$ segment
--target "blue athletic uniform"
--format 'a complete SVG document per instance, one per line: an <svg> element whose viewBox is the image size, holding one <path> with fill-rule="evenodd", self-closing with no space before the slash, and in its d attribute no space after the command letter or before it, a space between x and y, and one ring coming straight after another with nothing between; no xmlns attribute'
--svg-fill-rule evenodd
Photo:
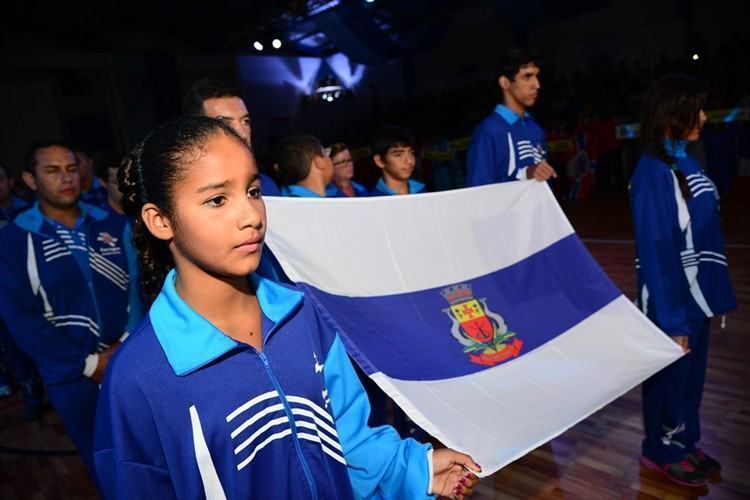
<svg viewBox="0 0 750 500"><path fill-rule="evenodd" d="M385 180L381 177L376 184L373 189L369 192L369 196L388 196L397 194L385 183ZM412 179L407 180L409 194L417 194L426 192L426 186L422 183Z"/></svg>
<svg viewBox="0 0 750 500"><path fill-rule="evenodd" d="M122 339L143 313L135 282L135 252L131 244L130 227L125 217L111 215L96 207L83 203L79 204L82 214L74 228L70 229L44 216L37 204L17 216L14 221L0 232L0 314L19 347L34 360L47 387L50 400L60 415L68 432L88 466L92 466L93 427L98 385L84 375L94 373L97 357L96 353L117 340Z"/></svg>
<svg viewBox="0 0 750 500"><path fill-rule="evenodd" d="M466 186L473 186L527 179L527 168L539 163L546 158L547 146L543 131L528 113L521 117L504 105L497 105L494 112L482 121L473 132L468 150Z"/></svg>
<svg viewBox="0 0 750 500"><path fill-rule="evenodd" d="M736 308L736 302L730 282L719 220L718 203L714 186L704 174L697 161L685 153L686 141L665 141L666 152L676 160L670 166L652 154L645 154L639 159L631 183L630 198L635 230L637 258L638 305L669 336L688 336L691 352L643 383L643 402L645 437L643 444L643 455L660 464L677 463L694 450L700 435L699 410L705 376L710 318ZM679 170L686 178L691 193L686 201L680 190L677 176L671 168Z"/></svg>
<svg viewBox="0 0 750 500"><path fill-rule="evenodd" d="M146 318L114 356L104 381L97 414L95 463L107 498L297 498L427 498L430 485L431 446L399 438L391 427L367 428L369 405L346 354L342 341L304 294L290 286L278 284L254 274L250 276L262 310L262 353L225 335L181 300L174 287L175 274L172 270Z"/></svg>

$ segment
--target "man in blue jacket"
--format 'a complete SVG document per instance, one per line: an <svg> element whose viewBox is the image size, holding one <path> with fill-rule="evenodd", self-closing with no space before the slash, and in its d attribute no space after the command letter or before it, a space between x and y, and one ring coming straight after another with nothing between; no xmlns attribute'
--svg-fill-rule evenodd
<svg viewBox="0 0 750 500"><path fill-rule="evenodd" d="M221 80L217 80L209 78L203 78L193 83L186 93L183 103L183 116L205 116L221 120L231 127L247 144L251 146L252 131L251 120L247 107L238 89ZM280 196L281 192L273 178L259 171L261 182L261 191L264 196Z"/></svg>
<svg viewBox="0 0 750 500"><path fill-rule="evenodd" d="M513 47L506 50L498 65L498 82L503 98L503 104L497 105L493 113L480 123L473 133L468 151L467 186L473 186L529 179L545 181L552 177L557 177L553 168L546 161L546 143L543 131L526 110L534 105L540 90L538 58L533 51Z"/></svg>
<svg viewBox="0 0 750 500"><path fill-rule="evenodd" d="M38 202L18 216L0 232L0 315L20 348L34 360L47 387L50 400L62 419L67 431L94 477L92 460L94 419L99 387L110 356L141 316L142 309L135 285L135 253L131 243L130 227L126 218L81 202L77 161L72 149L59 141L39 141L28 147L22 179L38 194Z"/></svg>

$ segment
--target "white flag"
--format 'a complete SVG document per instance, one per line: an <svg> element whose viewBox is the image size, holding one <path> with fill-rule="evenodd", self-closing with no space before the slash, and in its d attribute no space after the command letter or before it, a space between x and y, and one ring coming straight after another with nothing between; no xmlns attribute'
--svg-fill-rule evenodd
<svg viewBox="0 0 750 500"><path fill-rule="evenodd" d="M352 199L266 198L269 228L267 242L289 277L330 316L349 352L363 370L420 426L449 447L471 454L489 475L568 429L682 355L681 350L622 295L585 249L545 183L524 181L430 194Z"/></svg>

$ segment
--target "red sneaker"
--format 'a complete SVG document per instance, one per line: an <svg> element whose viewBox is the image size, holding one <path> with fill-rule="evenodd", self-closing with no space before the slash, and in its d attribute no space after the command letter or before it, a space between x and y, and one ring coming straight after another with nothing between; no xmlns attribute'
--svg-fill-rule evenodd
<svg viewBox="0 0 750 500"><path fill-rule="evenodd" d="M692 453L688 454L686 458L694 467L708 476L720 474L722 469L721 464L715 459L704 452L699 448L696 448Z"/></svg>
<svg viewBox="0 0 750 500"><path fill-rule="evenodd" d="M641 465L658 472L673 482L688 487L700 487L705 486L708 480L706 474L696 468L687 458L678 463L660 464L653 461L642 455L640 461Z"/></svg>

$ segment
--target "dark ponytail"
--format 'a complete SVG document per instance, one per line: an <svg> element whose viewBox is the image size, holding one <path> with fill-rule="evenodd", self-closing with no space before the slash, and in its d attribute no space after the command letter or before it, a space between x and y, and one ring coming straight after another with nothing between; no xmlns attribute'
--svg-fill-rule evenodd
<svg viewBox="0 0 750 500"><path fill-rule="evenodd" d="M690 190L685 176L676 166L676 159L667 152L664 146L664 139L668 137L679 140L687 136L700 121L700 112L704 107L707 96L707 85L701 80L692 77L681 75L667 75L655 82L649 90L644 100L642 121L641 138L643 150L656 156L670 167L676 176L683 196L686 200L690 198Z"/></svg>
<svg viewBox="0 0 750 500"><path fill-rule="evenodd" d="M138 253L140 284L149 304L157 297L168 273L174 266L174 261L167 242L154 237L147 228L141 216L142 207L149 202L155 204L170 221L173 227L178 223L175 218L173 197L174 187L183 174L187 164L199 158L201 149L211 137L221 132L236 138L244 145L244 141L228 126L218 120L204 117L187 117L169 122L156 128L126 156L118 171L119 190L123 193L122 204L124 213L132 218L133 243Z"/></svg>

